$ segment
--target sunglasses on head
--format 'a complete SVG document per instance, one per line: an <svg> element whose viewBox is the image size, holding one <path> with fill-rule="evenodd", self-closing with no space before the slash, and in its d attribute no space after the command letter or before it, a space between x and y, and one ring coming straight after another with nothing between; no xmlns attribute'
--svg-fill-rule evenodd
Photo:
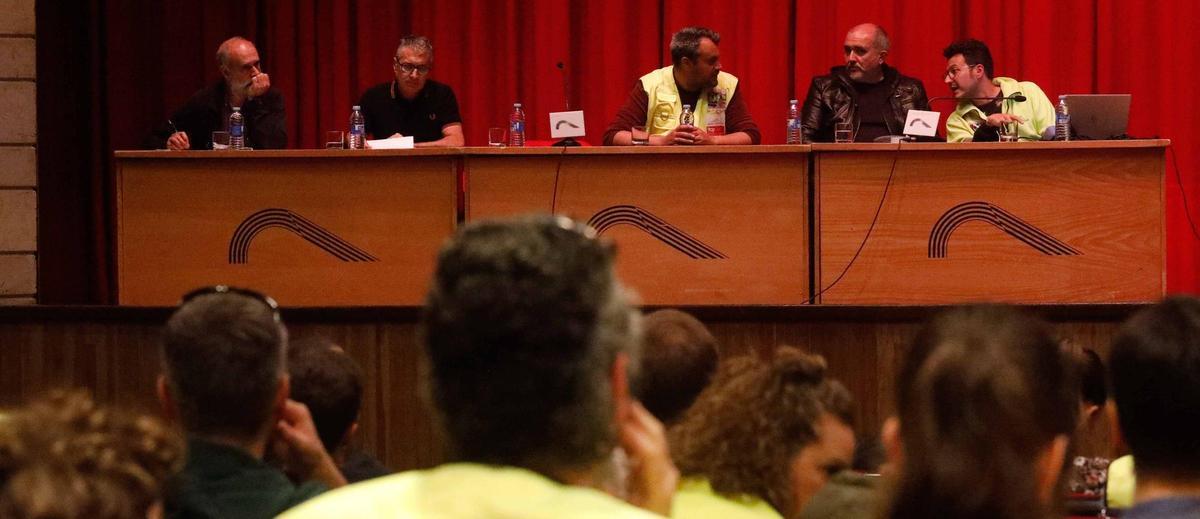
<svg viewBox="0 0 1200 519"><path fill-rule="evenodd" d="M180 302L180 306L184 305L198 297L213 294L232 294L244 296L258 301L266 305L272 311L277 322L281 321L278 304L273 298L255 290L225 285L215 285L192 290L183 295Z"/></svg>

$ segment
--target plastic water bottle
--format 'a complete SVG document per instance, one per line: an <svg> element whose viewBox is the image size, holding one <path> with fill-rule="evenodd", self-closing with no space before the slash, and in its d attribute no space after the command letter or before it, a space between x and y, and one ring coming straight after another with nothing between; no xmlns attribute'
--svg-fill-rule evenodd
<svg viewBox="0 0 1200 519"><path fill-rule="evenodd" d="M694 126L694 115L692 110L692 106L688 104L684 104L680 117L679 122L680 125Z"/></svg>
<svg viewBox="0 0 1200 519"><path fill-rule="evenodd" d="M1066 100L1064 95L1060 95L1058 104L1056 107L1055 141L1067 141L1071 140L1070 133L1070 117Z"/></svg>
<svg viewBox="0 0 1200 519"><path fill-rule="evenodd" d="M244 138L245 125L244 116L240 111L240 107L232 107L232 112L229 118L229 149L238 150L245 149Z"/></svg>
<svg viewBox="0 0 1200 519"><path fill-rule="evenodd" d="M512 110L510 114L509 129L509 146L521 147L525 145L526 115L521 103L513 103Z"/></svg>
<svg viewBox="0 0 1200 519"><path fill-rule="evenodd" d="M349 125L350 130L349 137L349 149L365 149L365 121L361 111L361 106L354 105L350 116Z"/></svg>
<svg viewBox="0 0 1200 519"><path fill-rule="evenodd" d="M786 144L803 144L803 137L801 125L800 106L797 99L790 99L789 104L787 123Z"/></svg>

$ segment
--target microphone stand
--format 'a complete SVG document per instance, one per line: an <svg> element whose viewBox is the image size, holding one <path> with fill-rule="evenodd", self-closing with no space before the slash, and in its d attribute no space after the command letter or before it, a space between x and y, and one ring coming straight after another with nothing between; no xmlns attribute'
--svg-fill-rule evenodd
<svg viewBox="0 0 1200 519"><path fill-rule="evenodd" d="M569 79L565 71L564 63L560 61L556 65L562 75L565 111L570 111L569 92ZM568 137L553 143L553 146L574 147L582 146L581 144L572 137Z"/></svg>

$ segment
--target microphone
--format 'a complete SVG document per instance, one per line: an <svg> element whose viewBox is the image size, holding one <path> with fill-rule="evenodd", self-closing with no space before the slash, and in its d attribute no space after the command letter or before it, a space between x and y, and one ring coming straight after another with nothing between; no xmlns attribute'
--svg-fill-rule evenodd
<svg viewBox="0 0 1200 519"><path fill-rule="evenodd" d="M560 61L556 63L556 67L559 69L562 76L565 111L571 111L569 97L569 78L565 71L565 67L564 62Z"/></svg>
<svg viewBox="0 0 1200 519"><path fill-rule="evenodd" d="M964 100L973 101L979 100L988 101L996 99L995 97L972 97L960 98L952 96L940 96L929 100L929 104L940 101L951 100L960 101ZM1015 92L1007 96L998 98L1003 101L1024 102L1028 99L1022 92Z"/></svg>

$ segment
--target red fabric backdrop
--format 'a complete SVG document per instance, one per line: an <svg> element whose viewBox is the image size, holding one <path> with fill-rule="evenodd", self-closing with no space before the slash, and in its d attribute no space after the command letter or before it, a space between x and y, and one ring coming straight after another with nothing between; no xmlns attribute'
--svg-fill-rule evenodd
<svg viewBox="0 0 1200 519"><path fill-rule="evenodd" d="M49 36L39 38L39 64L51 65L56 51L68 60L91 54L91 104L83 109L99 138L90 152L102 155L81 173L65 200L42 188L42 240L77 239L87 265L69 259L63 245L43 250L41 282L44 302L104 301L109 298L104 186L109 185L106 163L111 150L133 148L193 92L218 77L213 54L220 41L238 33L257 42L267 71L286 97L291 147L316 148L324 130L346 128L349 108L365 88L391 78L390 57L399 38L409 32L428 35L437 49L432 77L451 85L458 94L468 146L485 143L487 127L502 124L513 101L525 103L531 139L549 139L546 114L564 106L559 61L566 65L572 107L586 110L587 139L596 142L639 75L670 62L667 45L671 32L687 24L704 24L722 33L723 69L736 75L766 144L782 143L787 99L804 95L811 77L841 62L841 41L849 27L864 20L883 24L892 36L891 64L923 81L931 96L944 95L942 48L955 38L976 37L991 45L998 74L1037 82L1053 100L1060 93L1133 93L1130 134L1171 138L1183 178L1178 182L1168 160L1167 189L1168 287L1171 292L1200 292L1200 243L1183 212L1181 184L1195 219L1200 212L1195 93L1187 86L1200 61L1195 40L1200 4L1192 0L1166 0L1150 3L1103 0L865 0L851 3L810 0L732 2L708 0L622 0L594 1L526 0L190 1L141 2L92 0L88 37L44 45ZM51 35L79 9L39 1L39 35ZM39 89L71 93L82 87L66 72L39 78ZM85 230L47 220L47 211L85 211ZM90 186L87 201L80 199L80 185ZM92 208L69 207L74 199ZM934 106L948 114L950 102ZM43 156L55 146L43 142Z"/></svg>

